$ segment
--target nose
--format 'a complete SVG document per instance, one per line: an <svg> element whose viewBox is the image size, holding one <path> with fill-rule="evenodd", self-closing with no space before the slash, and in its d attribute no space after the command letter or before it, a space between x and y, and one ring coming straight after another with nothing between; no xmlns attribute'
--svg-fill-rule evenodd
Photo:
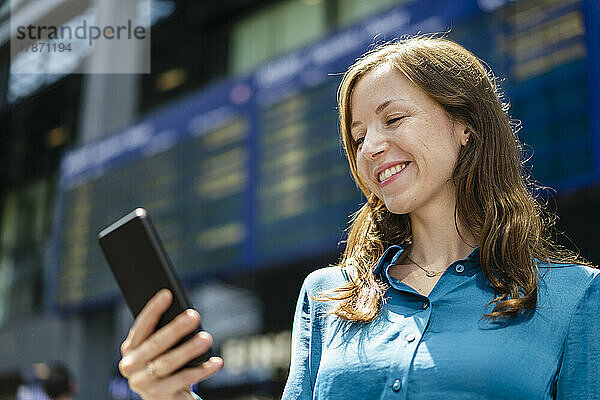
<svg viewBox="0 0 600 400"><path fill-rule="evenodd" d="M361 151L361 155L365 158L369 160L373 160L385 152L389 146L385 136L374 130L365 135Z"/></svg>

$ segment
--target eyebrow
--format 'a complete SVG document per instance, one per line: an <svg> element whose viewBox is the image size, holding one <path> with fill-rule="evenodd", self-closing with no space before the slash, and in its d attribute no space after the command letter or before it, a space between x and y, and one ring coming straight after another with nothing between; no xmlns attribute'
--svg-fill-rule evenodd
<svg viewBox="0 0 600 400"><path fill-rule="evenodd" d="M379 114L389 105L396 101L389 99L391 100L387 100L382 103L375 109L375 113L378 114ZM351 129L352 128L356 126L361 123L358 120L357 122L353 122L351 125Z"/></svg>
<svg viewBox="0 0 600 400"><path fill-rule="evenodd" d="M393 102L393 100L387 100L381 104L376 108L375 112L376 114L380 114L387 106Z"/></svg>

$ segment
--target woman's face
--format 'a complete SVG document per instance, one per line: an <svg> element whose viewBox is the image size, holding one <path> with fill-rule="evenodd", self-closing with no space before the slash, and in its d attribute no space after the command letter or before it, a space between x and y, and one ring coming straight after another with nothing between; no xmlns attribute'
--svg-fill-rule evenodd
<svg viewBox="0 0 600 400"><path fill-rule="evenodd" d="M441 107L423 91L412 83L399 71L388 65L382 65L364 75L357 83L351 96L351 135L357 143L357 167L359 175L367 185L386 205L390 213L405 214L434 207L453 207L455 195L451 177L461 146L466 144L465 126L449 117Z"/></svg>

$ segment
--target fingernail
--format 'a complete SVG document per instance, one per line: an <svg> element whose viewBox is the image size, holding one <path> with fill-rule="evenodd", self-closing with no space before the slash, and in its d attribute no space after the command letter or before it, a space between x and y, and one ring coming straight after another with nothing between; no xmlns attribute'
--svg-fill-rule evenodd
<svg viewBox="0 0 600 400"><path fill-rule="evenodd" d="M222 359L218 357L211 357L208 361L212 363L213 364L217 365L221 363L222 361Z"/></svg>

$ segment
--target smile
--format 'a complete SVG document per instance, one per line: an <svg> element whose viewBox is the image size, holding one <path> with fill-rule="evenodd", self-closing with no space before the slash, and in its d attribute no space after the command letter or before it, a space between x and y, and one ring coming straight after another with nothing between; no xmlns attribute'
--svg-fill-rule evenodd
<svg viewBox="0 0 600 400"><path fill-rule="evenodd" d="M391 167L386 169L379 174L378 176L379 182L382 182L386 180L405 169L409 162L403 162Z"/></svg>

